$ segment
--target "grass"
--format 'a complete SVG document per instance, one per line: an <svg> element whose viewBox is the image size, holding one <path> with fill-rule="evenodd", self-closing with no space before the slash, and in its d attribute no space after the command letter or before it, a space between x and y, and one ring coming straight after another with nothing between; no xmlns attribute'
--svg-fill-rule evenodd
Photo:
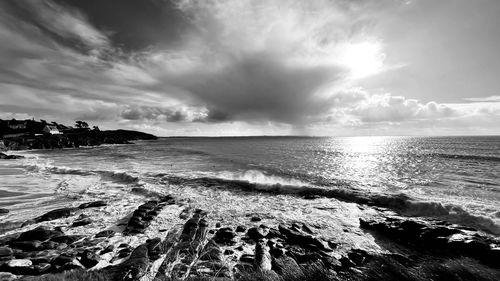
<svg viewBox="0 0 500 281"><path fill-rule="evenodd" d="M438 281L495 281L500 280L500 270L490 268L481 264L475 260L468 258L436 259L428 259L416 262L408 267L389 257L378 257L372 259L367 263L355 270L347 270L336 273L327 269L320 264L312 264L301 267L301 272L291 268L283 270L283 275L279 276L270 272L248 272L237 278L237 281L377 281L381 280L388 281L425 281L429 280ZM89 280L102 281L113 280L102 272L89 272L82 270L75 270L59 274L53 274L34 277L26 277L20 280L31 281L84 281ZM220 278L201 277L197 278L188 278L189 281L220 281L229 279ZM162 280L169 280L167 277Z"/></svg>
<svg viewBox="0 0 500 281"><path fill-rule="evenodd" d="M287 270L285 268L283 276L274 276L264 272L252 272L244 274L238 281L377 281L381 280L388 281L426 281L430 280L437 281L495 281L500 280L500 270L496 270L483 265L472 259L468 258L458 258L442 260L432 259L417 262L413 265L409 267L403 265L394 259L386 257L379 257L372 260L363 266L354 271L347 271L335 273L318 264L314 264L302 267L302 273L286 274Z"/></svg>
<svg viewBox="0 0 500 281"><path fill-rule="evenodd" d="M98 271L88 271L81 269L83 270L75 270L67 271L63 273L55 274L47 274L39 276L25 277L20 280L24 281L86 281L90 280L97 281L107 281L111 280L108 275L102 272Z"/></svg>

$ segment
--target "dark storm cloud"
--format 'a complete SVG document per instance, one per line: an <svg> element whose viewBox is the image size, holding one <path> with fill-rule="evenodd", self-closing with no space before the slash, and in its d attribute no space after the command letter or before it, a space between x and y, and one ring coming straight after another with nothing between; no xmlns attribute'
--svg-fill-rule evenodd
<svg viewBox="0 0 500 281"><path fill-rule="evenodd" d="M149 129L162 127L195 130L202 128L212 134L211 128L226 130L236 127L246 135L245 127L304 128L317 125L345 124L362 127L368 123L419 122L423 120L438 120L498 113L498 107L485 104L483 109L464 106L460 108L432 102L425 102L384 94L375 94L354 90L356 81L351 76L353 71L363 74L383 71L383 44L365 36L373 24L373 15L379 15L388 6L401 5L399 0L370 1L318 0L311 1L251 0L177 0L173 1L140 0L3 0L0 6L0 116L33 116L37 118L69 120L84 119Z"/></svg>
<svg viewBox="0 0 500 281"><path fill-rule="evenodd" d="M100 30L104 31L115 46L127 51L137 51L147 47L160 48L165 48L178 47L183 35L192 28L189 21L181 11L176 6L172 1L160 0L57 0L56 2L63 6L75 8L84 13L85 13L90 23Z"/></svg>
<svg viewBox="0 0 500 281"><path fill-rule="evenodd" d="M262 121L271 120L284 123L295 124L306 122L310 118L328 111L333 103L327 98L312 95L326 84L334 82L341 78L335 77L343 72L335 67L311 66L287 66L285 61L281 58L268 53L244 54L240 56L228 58L223 68L216 70L199 68L188 72L181 76L176 76L168 83L189 91L196 101L200 101L209 108L209 117L205 120L215 122L231 120Z"/></svg>

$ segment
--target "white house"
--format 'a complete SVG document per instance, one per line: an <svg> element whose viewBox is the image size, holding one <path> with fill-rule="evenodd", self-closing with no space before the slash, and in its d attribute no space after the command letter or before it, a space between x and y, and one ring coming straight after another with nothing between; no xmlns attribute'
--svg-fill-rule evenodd
<svg viewBox="0 0 500 281"><path fill-rule="evenodd" d="M44 133L48 133L53 135L60 134L62 133L57 129L57 127L53 125L46 125L43 130Z"/></svg>

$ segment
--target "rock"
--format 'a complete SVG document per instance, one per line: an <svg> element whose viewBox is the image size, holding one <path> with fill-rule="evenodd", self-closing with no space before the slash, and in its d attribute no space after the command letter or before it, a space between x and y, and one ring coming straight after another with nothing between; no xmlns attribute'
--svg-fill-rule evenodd
<svg viewBox="0 0 500 281"><path fill-rule="evenodd" d="M62 235L63 234L61 231L53 230L47 227L40 226L36 228L25 232L21 234L17 240L20 241L29 241L34 240L45 241L53 237Z"/></svg>
<svg viewBox="0 0 500 281"><path fill-rule="evenodd" d="M16 241L10 244L12 245L9 245L13 248L18 249L25 251L35 251L40 249L41 247L41 242L37 240L32 240L34 241Z"/></svg>
<svg viewBox="0 0 500 281"><path fill-rule="evenodd" d="M205 246L202 252L203 253L200 258L201 260L210 261L221 261L223 256L222 254L222 250L221 249L214 240L209 240L209 241Z"/></svg>
<svg viewBox="0 0 500 281"><path fill-rule="evenodd" d="M302 276L303 273L296 261L290 257L286 256L282 256L282 257L274 259L272 263L272 268L277 274L282 275L286 274L289 276Z"/></svg>
<svg viewBox="0 0 500 281"><path fill-rule="evenodd" d="M247 254L243 254L240 258L239 260L242 262L246 263L253 264L255 259L254 260L254 255Z"/></svg>
<svg viewBox="0 0 500 281"><path fill-rule="evenodd" d="M110 244L112 245L109 245L98 254L103 255L105 254L113 251L114 249L114 245Z"/></svg>
<svg viewBox="0 0 500 281"><path fill-rule="evenodd" d="M221 223L219 222L218 221L215 225L216 228L220 228L221 227Z"/></svg>
<svg viewBox="0 0 500 281"><path fill-rule="evenodd" d="M313 250L319 250L323 251L330 252L333 250L328 246L328 243L309 234L303 232L299 229L291 229L286 227L282 225L279 225L279 230L285 237L286 235L287 241L291 244L295 244L300 245L303 247L309 248Z"/></svg>
<svg viewBox="0 0 500 281"><path fill-rule="evenodd" d="M12 256L14 252L13 251L11 248L7 247L0 247L0 257L7 257Z"/></svg>
<svg viewBox="0 0 500 281"><path fill-rule="evenodd" d="M272 262L271 256L269 252L269 248L267 244L267 239L260 239L256 244L255 251L255 255L254 266L256 270L263 271L270 271L272 268L271 260Z"/></svg>
<svg viewBox="0 0 500 281"><path fill-rule="evenodd" d="M14 274L19 275L31 275L33 272L33 268L31 260L27 259L12 259L14 260L10 260L7 264L7 271Z"/></svg>
<svg viewBox="0 0 500 281"><path fill-rule="evenodd" d="M77 235L60 235L62 236L57 236L50 239L50 241L56 242L59 243L72 244L77 241L83 238L85 236Z"/></svg>
<svg viewBox="0 0 500 281"><path fill-rule="evenodd" d="M93 202L83 203L77 208L82 209L96 207L100 207L107 206L107 203L104 201L95 201Z"/></svg>
<svg viewBox="0 0 500 281"><path fill-rule="evenodd" d="M222 245L233 245L237 243L232 239L234 239L236 235L230 227L226 227L224 228L220 228L216 233L213 239L214 239L215 242Z"/></svg>
<svg viewBox="0 0 500 281"><path fill-rule="evenodd" d="M147 273L147 269L149 264L148 249L146 244L142 244L135 249L133 251L130 255L129 259L120 265L118 267L119 271L118 276L115 276L115 280L138 280Z"/></svg>
<svg viewBox="0 0 500 281"><path fill-rule="evenodd" d="M304 199L309 200L313 200L321 198L321 196L313 194L307 194L303 196Z"/></svg>
<svg viewBox="0 0 500 281"><path fill-rule="evenodd" d="M255 241L257 241L262 238L264 238L268 235L269 231L269 228L261 225L262 226L249 228L246 235L251 239Z"/></svg>
<svg viewBox="0 0 500 281"><path fill-rule="evenodd" d="M463 227L452 225L437 221L425 221L417 219L411 219L394 216L389 217L365 219L360 219L360 226L365 229L371 230L395 240L407 246L415 248L419 250L434 252L440 254L464 255L474 257L486 263L500 268L500 263L494 264L491 257L491 245L499 245L498 240L490 235L468 229L464 231Z"/></svg>
<svg viewBox="0 0 500 281"><path fill-rule="evenodd" d="M34 270L36 275L40 275L46 273L52 268L51 264L47 263L41 263L34 266Z"/></svg>
<svg viewBox="0 0 500 281"><path fill-rule="evenodd" d="M0 214L6 214L10 212L8 209L0 208Z"/></svg>
<svg viewBox="0 0 500 281"><path fill-rule="evenodd" d="M39 217L35 218L35 222L40 222L53 220L61 218L65 218L70 216L78 209L76 208L68 207L70 208L63 208L50 211L43 215Z"/></svg>
<svg viewBox="0 0 500 281"><path fill-rule="evenodd" d="M226 249L224 252L224 255L230 255L234 254L234 251L230 249Z"/></svg>
<svg viewBox="0 0 500 281"><path fill-rule="evenodd" d="M262 218L258 217L255 216L251 218L252 223L253 222L258 222L262 220L260 219Z"/></svg>
<svg viewBox="0 0 500 281"><path fill-rule="evenodd" d="M91 268L95 266L95 265L99 263L100 259L99 255L89 250L85 250L80 256L80 263L87 268Z"/></svg>
<svg viewBox="0 0 500 281"><path fill-rule="evenodd" d="M60 244L52 241L44 241L46 242L42 242L40 248L43 250L47 250L54 249L58 248L59 245ZM67 246L66 243L65 245Z"/></svg>
<svg viewBox="0 0 500 281"><path fill-rule="evenodd" d="M52 261L52 265L58 266L62 266L68 263L72 263L74 259L74 257L63 254L61 254Z"/></svg>
<svg viewBox="0 0 500 281"><path fill-rule="evenodd" d="M2 153L0 153L0 159L20 159L24 158L24 156L18 155L9 155Z"/></svg>
<svg viewBox="0 0 500 281"><path fill-rule="evenodd" d="M104 237L107 238L113 237L115 235L115 231L111 230L104 230L100 232L95 235L96 238Z"/></svg>
<svg viewBox="0 0 500 281"><path fill-rule="evenodd" d="M246 231L246 227L242 225L238 225L236 228L236 232L244 232Z"/></svg>
<svg viewBox="0 0 500 281"><path fill-rule="evenodd" d="M72 227L77 227L87 225L92 223L93 222L92 219L88 218L82 218L84 219L77 220L73 222Z"/></svg>
<svg viewBox="0 0 500 281"><path fill-rule="evenodd" d="M348 258L357 266L362 265L369 256L369 254L365 251L361 249L352 249L348 254Z"/></svg>
<svg viewBox="0 0 500 281"><path fill-rule="evenodd" d="M152 238L154 239L149 239L146 241L148 252L149 259L152 261L158 259L163 252L161 240L161 238Z"/></svg>
<svg viewBox="0 0 500 281"><path fill-rule="evenodd" d="M14 259L12 260L11 260L6 264L10 267L28 267L32 265L32 264L31 260L27 259Z"/></svg>

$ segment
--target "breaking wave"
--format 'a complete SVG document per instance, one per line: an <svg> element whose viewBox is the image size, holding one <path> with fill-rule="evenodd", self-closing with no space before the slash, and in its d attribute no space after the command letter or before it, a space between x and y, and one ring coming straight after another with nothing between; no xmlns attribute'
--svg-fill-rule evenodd
<svg viewBox="0 0 500 281"><path fill-rule="evenodd" d="M140 182L139 177L130 174L126 172L115 171L97 170L93 170L75 169L63 166L41 165L25 165L24 168L31 172L46 172L54 174L62 174L77 175L84 176L97 175L101 176L105 180L107 180L119 183L128 184L136 184Z"/></svg>
<svg viewBox="0 0 500 281"><path fill-rule="evenodd" d="M277 176L269 175L253 170L249 170L241 173L221 172L206 176L189 178L163 174L157 174L166 183L196 187L221 188L235 191L256 192L301 196L307 198L331 198L348 202L356 203L385 208L395 211L404 216L433 218L479 229L493 234L500 235L500 226L498 219L470 213L458 205L416 199L402 193L393 193L371 192L367 190L334 186L316 186L294 179L289 179Z"/></svg>

